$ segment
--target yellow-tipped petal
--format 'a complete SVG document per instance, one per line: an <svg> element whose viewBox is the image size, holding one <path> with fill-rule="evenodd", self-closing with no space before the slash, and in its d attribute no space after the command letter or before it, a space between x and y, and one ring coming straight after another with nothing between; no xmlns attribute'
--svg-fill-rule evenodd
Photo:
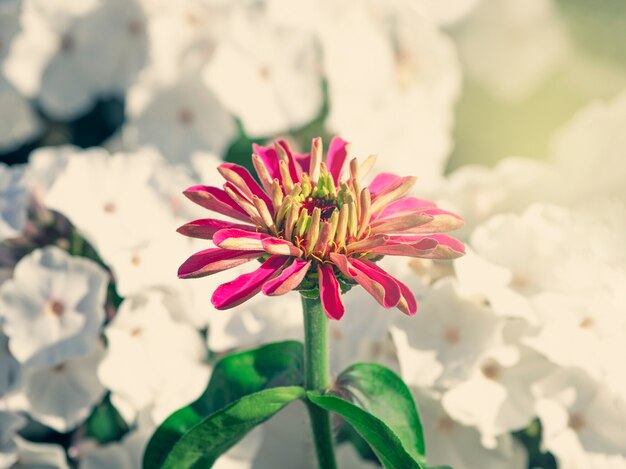
<svg viewBox="0 0 626 469"><path fill-rule="evenodd" d="M357 234L357 238L360 238L365 232L369 224L371 216L371 198L370 193L367 187L361 191L360 200L360 204L361 210L359 216L359 228Z"/></svg>
<svg viewBox="0 0 626 469"><path fill-rule="evenodd" d="M260 225L264 225L264 224L256 207L238 194L234 192L231 188L226 185L224 188L225 192L239 205L241 206L255 223Z"/></svg>
<svg viewBox="0 0 626 469"><path fill-rule="evenodd" d="M279 167L282 179L282 184L286 192L286 193L290 193L293 188L293 182L291 178L287 162L282 160L279 163Z"/></svg>
<svg viewBox="0 0 626 469"><path fill-rule="evenodd" d="M359 166L359 179L362 180L371 170L374 167L377 157L376 155L370 155Z"/></svg>
<svg viewBox="0 0 626 469"><path fill-rule="evenodd" d="M320 228L321 212L320 208L316 207L313 211L306 238L307 245L306 248L306 253L309 254L313 252L314 248L319 236L320 232Z"/></svg>
<svg viewBox="0 0 626 469"><path fill-rule="evenodd" d="M252 159L253 165L258 176L266 192L271 193L273 181L269 173L267 168L259 155L255 153L252 155Z"/></svg>
<svg viewBox="0 0 626 469"><path fill-rule="evenodd" d="M272 197L272 201L274 208L274 213L275 217L278 214L279 210L282 205L284 199L283 192L278 179L274 179L272 186L271 192Z"/></svg>
<svg viewBox="0 0 626 469"><path fill-rule="evenodd" d="M348 222L348 232L351 237L355 237L357 233L358 226L358 222L356 205L353 201L348 204L349 209Z"/></svg>
<svg viewBox="0 0 626 469"><path fill-rule="evenodd" d="M312 140L311 152L310 167L309 171L310 177L313 182L317 182L320 172L320 164L322 163L323 153L323 146L321 138L317 137Z"/></svg>
<svg viewBox="0 0 626 469"><path fill-rule="evenodd" d="M275 224L271 214L267 206L263 200L258 197L254 196L253 198L253 202L265 226L270 230L276 234L276 228Z"/></svg>
<svg viewBox="0 0 626 469"><path fill-rule="evenodd" d="M396 188L385 194L381 195L375 199L372 203L371 208L371 213L376 213L390 203L396 200L401 197L407 192L408 192L415 183L417 178L410 176L412 177L407 177L405 181Z"/></svg>
<svg viewBox="0 0 626 469"><path fill-rule="evenodd" d="M295 233L298 237L302 238L306 230L309 223L311 217L308 214L306 210L302 210L298 219L296 223L295 229Z"/></svg>
<svg viewBox="0 0 626 469"><path fill-rule="evenodd" d="M298 216L299 210L300 205L290 202L289 208L287 212L287 217L285 221L284 234L285 239L292 240L294 228L298 220Z"/></svg>
<svg viewBox="0 0 626 469"><path fill-rule="evenodd" d="M339 211L339 215L335 237L336 244L340 247L344 245L347 233L348 222L349 214L349 208L347 204L344 204Z"/></svg>

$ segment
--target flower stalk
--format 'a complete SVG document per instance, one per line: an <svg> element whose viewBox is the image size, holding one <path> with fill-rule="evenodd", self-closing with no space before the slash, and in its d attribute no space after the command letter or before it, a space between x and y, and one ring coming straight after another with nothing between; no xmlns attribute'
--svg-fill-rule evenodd
<svg viewBox="0 0 626 469"><path fill-rule="evenodd" d="M330 384L328 336L328 321L319 298L307 298L302 296L305 335L304 350L305 388L311 391L322 391L328 388ZM329 412L307 401L307 406L309 414L318 463L320 469L336 469L336 464L333 447L332 434Z"/></svg>

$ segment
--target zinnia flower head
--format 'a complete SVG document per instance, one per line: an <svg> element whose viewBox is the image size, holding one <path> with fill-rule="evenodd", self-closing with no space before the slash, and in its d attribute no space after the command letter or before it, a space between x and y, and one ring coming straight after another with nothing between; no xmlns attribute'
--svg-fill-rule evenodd
<svg viewBox="0 0 626 469"><path fill-rule="evenodd" d="M358 283L385 308L395 307L412 316L417 310L416 299L408 287L379 267L375 262L385 255L440 259L450 259L464 254L464 247L458 240L440 233L458 228L464 223L460 217L437 207L433 202L405 196L415 182L415 177L380 173L365 187L361 181L375 163L372 156L360 165L356 159L349 161L349 171L345 171L350 144L336 136L331 142L324 162L321 138L314 138L310 154L295 154L283 140L270 147L254 146L253 163L260 185L244 167L229 163L221 164L218 169L226 181L223 187L191 186L184 193L192 202L238 221L209 218L189 222L177 230L184 235L212 240L216 247L195 253L179 267L179 278L203 277L257 259L263 263L259 268L218 287L213 294L212 303L218 309L227 309L238 305L262 291L265 295L281 295L297 288L303 295L320 296L324 310L330 318L339 319L345 312L341 292Z"/></svg>

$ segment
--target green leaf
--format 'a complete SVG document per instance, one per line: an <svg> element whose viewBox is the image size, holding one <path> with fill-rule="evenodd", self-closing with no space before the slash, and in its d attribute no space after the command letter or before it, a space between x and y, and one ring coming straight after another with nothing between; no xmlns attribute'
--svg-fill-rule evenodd
<svg viewBox="0 0 626 469"><path fill-rule="evenodd" d="M415 468L425 466L425 453L423 431L417 410L410 392L402 380L391 370L376 364L363 363L353 365L340 374L330 394L309 393L310 400L321 407L340 414L370 445L385 467L411 467Z"/></svg>
<svg viewBox="0 0 626 469"><path fill-rule="evenodd" d="M303 382L303 345L295 340L265 345L259 348L229 355L220 360L215 366L209 383L204 393L193 403L177 411L162 423L150 440L144 454L144 468L157 468L161 466L172 449L185 433L210 415L226 407L244 396L266 389L282 386L300 386Z"/></svg>
<svg viewBox="0 0 626 469"><path fill-rule="evenodd" d="M98 404L86 422L86 435L97 440L100 444L104 444L120 440L129 430L128 426L112 404L110 400L110 395L107 395L100 404Z"/></svg>
<svg viewBox="0 0 626 469"><path fill-rule="evenodd" d="M296 386L289 387L278 387L264 390L245 396L223 409L212 414L187 432L177 441L161 466L154 466L144 460L144 468L160 467L164 469L205 468L211 467L218 457L240 440L253 428L268 419L292 401L304 397L305 391L302 387Z"/></svg>
<svg viewBox="0 0 626 469"><path fill-rule="evenodd" d="M317 391L308 391L307 398L314 404L328 411L334 412L340 415L369 443L384 467L391 469L399 468L408 469L423 469L407 451L400 440L390 428L380 419L342 398L334 395L325 395Z"/></svg>

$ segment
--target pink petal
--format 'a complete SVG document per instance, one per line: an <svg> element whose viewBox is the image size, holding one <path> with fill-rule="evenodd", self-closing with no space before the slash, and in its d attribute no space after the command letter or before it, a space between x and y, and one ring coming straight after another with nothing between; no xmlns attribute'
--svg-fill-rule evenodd
<svg viewBox="0 0 626 469"><path fill-rule="evenodd" d="M300 256L302 253L301 249L300 249L294 245L289 241L272 237L268 237L262 239L261 243L264 250L269 253L274 255L295 256Z"/></svg>
<svg viewBox="0 0 626 469"><path fill-rule="evenodd" d="M394 278L399 287L401 292L402 298L396 307L401 311L406 314L410 316L416 314L418 308L417 301L413 293L405 284Z"/></svg>
<svg viewBox="0 0 626 469"><path fill-rule="evenodd" d="M343 316L345 309L342 299L339 284L334 274L332 265L326 264L318 264L319 286L321 302L325 312L330 319L338 320Z"/></svg>
<svg viewBox="0 0 626 469"><path fill-rule="evenodd" d="M196 278L210 275L214 273L232 268L259 257L265 253L261 251L242 251L228 250L217 248L211 248L196 253L187 259L178 269L178 278Z"/></svg>
<svg viewBox="0 0 626 469"><path fill-rule="evenodd" d="M435 240L438 244L436 248L432 252L420 257L431 259L448 260L457 258L465 254L465 248L462 242L448 235L442 234L433 234L426 237L426 238Z"/></svg>
<svg viewBox="0 0 626 469"><path fill-rule="evenodd" d="M373 263L369 261L348 258L341 254L331 253L330 257L343 274L354 279L384 307L389 308L396 306L401 298L400 290L394 279L388 274Z"/></svg>
<svg viewBox="0 0 626 469"><path fill-rule="evenodd" d="M258 154L261 159L265 165L271 178L274 179L282 180L280 173L278 162L278 158L275 149L271 147L264 147L253 143L253 149L254 153Z"/></svg>
<svg viewBox="0 0 626 469"><path fill-rule="evenodd" d="M437 208L437 205L433 202L428 200L411 197L406 197L392 202L379 212L375 219L377 221L388 218L423 211L424 209Z"/></svg>
<svg viewBox="0 0 626 469"><path fill-rule="evenodd" d="M438 242L435 239L427 238L411 243L403 243L390 239L383 245L374 247L368 251L369 253L379 255L405 256L412 257L424 257L432 252L438 246Z"/></svg>
<svg viewBox="0 0 626 469"><path fill-rule="evenodd" d="M348 148L346 147L350 144L339 137L334 137L331 142L327 154L326 164L330 173L333 177L335 184L339 183L348 154Z"/></svg>
<svg viewBox="0 0 626 469"><path fill-rule="evenodd" d="M297 169L298 168L300 175L303 171L309 173L310 169L310 160L311 158L310 153L303 154L297 153L293 153L296 164Z"/></svg>
<svg viewBox="0 0 626 469"><path fill-rule="evenodd" d="M273 205L272 201L268 195L260 186L252 176L247 169L239 165L231 163L225 163L219 166L228 169L234 172L242 178L249 189L250 189L251 193L262 199L266 204L271 212L273 210Z"/></svg>
<svg viewBox="0 0 626 469"><path fill-rule="evenodd" d="M211 301L214 307L219 310L227 309L237 306L259 293L266 282L279 274L283 267L287 263L288 258L281 256L273 256L268 259L256 270L250 273L244 274L231 281L221 285L216 289L212 296Z"/></svg>
<svg viewBox="0 0 626 469"><path fill-rule="evenodd" d="M183 194L192 201L205 208L234 218L248 222L250 219L247 213L234 201L230 197L224 190L214 187L198 185L199 186L193 186L184 191Z"/></svg>
<svg viewBox="0 0 626 469"><path fill-rule="evenodd" d="M279 276L269 281L263 286L262 290L265 295L277 296L285 294L297 287L302 281L309 269L311 262L296 258L291 265L284 270Z"/></svg>
<svg viewBox="0 0 626 469"><path fill-rule="evenodd" d="M288 166L290 175L294 183L300 181L300 173L296 166L296 161L288 143L284 140L279 140L277 143L284 149L287 155L288 159Z"/></svg>
<svg viewBox="0 0 626 469"><path fill-rule="evenodd" d="M223 229L234 228L251 231L255 231L256 227L249 225L240 224L217 219L206 218L192 221L185 224L178 228L177 232L186 236L203 239L211 239L216 232Z"/></svg>
<svg viewBox="0 0 626 469"><path fill-rule="evenodd" d="M424 234L435 233L439 233L451 231L461 228L464 223L463 219L454 213L442 209L436 208L434 209L428 209L421 212L423 214L432 217L432 220L420 226L407 230L408 233L420 233Z"/></svg>
<svg viewBox="0 0 626 469"><path fill-rule="evenodd" d="M369 185L368 188L370 192L372 200L373 200L380 195L389 191L398 186L408 178L403 178L391 173L379 173Z"/></svg>
<svg viewBox="0 0 626 469"><path fill-rule="evenodd" d="M270 236L266 234L236 229L227 228L216 232L213 236L213 243L224 249L247 250L263 250L262 240Z"/></svg>

